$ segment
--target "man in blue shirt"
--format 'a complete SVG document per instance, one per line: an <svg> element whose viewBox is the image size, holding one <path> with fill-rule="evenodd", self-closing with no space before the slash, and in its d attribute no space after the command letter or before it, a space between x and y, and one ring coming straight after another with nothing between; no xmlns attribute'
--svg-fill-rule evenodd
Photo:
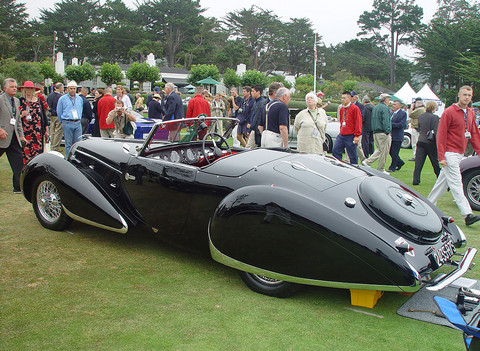
<svg viewBox="0 0 480 351"><path fill-rule="evenodd" d="M82 132L81 120L83 109L83 102L82 98L76 95L77 85L76 81L70 81L67 85L67 94L63 95L58 101L57 108L57 114L63 129L65 142L65 155L68 157L71 146L80 139Z"/></svg>
<svg viewBox="0 0 480 351"><path fill-rule="evenodd" d="M288 89L283 86L276 91L275 98L272 102L268 103L266 107L266 112L265 119L261 121L258 129L262 132L261 145L263 147L279 147L288 148L288 142L289 114L288 105L290 98L290 93Z"/></svg>

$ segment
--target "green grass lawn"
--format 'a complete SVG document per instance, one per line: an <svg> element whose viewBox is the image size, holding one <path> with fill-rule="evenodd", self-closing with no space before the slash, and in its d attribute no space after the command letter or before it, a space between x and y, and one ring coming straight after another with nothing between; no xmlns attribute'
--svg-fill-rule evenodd
<svg viewBox="0 0 480 351"><path fill-rule="evenodd" d="M1 294L0 321L0 350L356 350L461 350L463 343L460 331L398 316L395 311L409 298L396 293L385 293L374 309L356 308L376 315L367 315L350 310L350 296L347 290L311 287L288 299L277 299L253 293L241 282L236 271L213 261L169 246L142 233L121 235L76 222L64 233L43 229L36 219L30 204L23 197L12 193L11 174L7 159L4 155L0 160L0 287ZM438 206L449 215L453 216L466 235L471 246L479 247L480 225L467 228L451 196L448 192L440 199ZM426 196L435 181L430 163L424 166L421 185L414 188ZM391 174L410 185L414 163L407 161L402 170ZM467 277L480 279L480 267L468 272ZM401 150L404 161L411 157L411 150Z"/></svg>

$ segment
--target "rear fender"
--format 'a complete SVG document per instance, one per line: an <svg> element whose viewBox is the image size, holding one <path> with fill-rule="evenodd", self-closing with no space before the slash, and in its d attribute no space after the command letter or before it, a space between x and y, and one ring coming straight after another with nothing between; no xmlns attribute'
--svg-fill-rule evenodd
<svg viewBox="0 0 480 351"><path fill-rule="evenodd" d="M279 187L258 185L242 188L231 193L219 204L209 224L209 240L212 257L219 262L244 271L260 274L283 280L307 284L346 288L389 290L418 290L420 282L402 255L382 240L351 220L349 210L342 213L329 208L318 199L309 198ZM358 211L364 211L359 206Z"/></svg>
<svg viewBox="0 0 480 351"><path fill-rule="evenodd" d="M29 162L22 173L21 180L22 187L25 198L32 203L32 197L33 185L35 181L39 176L44 175L48 176L55 184L60 195L63 207L68 216L76 220L105 229L121 233L126 233L128 229L128 225L124 218L87 177L69 162L54 153L44 153L39 155Z"/></svg>

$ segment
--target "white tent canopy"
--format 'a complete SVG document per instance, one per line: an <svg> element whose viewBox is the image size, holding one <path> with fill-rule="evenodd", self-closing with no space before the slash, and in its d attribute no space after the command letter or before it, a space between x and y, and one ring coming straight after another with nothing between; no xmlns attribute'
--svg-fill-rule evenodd
<svg viewBox="0 0 480 351"><path fill-rule="evenodd" d="M406 104L410 104L414 101L417 96L417 94L407 81L401 89L397 91L394 95L400 99Z"/></svg>
<svg viewBox="0 0 480 351"><path fill-rule="evenodd" d="M433 101L437 102L438 106L437 111L433 112L439 116L441 116L445 108L445 105L436 95L430 88L426 83L419 92L418 90L417 96L422 98L425 104L428 101Z"/></svg>

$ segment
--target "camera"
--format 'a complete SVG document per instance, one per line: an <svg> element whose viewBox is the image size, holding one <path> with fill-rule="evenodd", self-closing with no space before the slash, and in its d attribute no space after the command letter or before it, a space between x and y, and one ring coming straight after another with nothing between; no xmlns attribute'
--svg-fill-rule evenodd
<svg viewBox="0 0 480 351"><path fill-rule="evenodd" d="M122 109L122 107L116 107L116 111L121 111Z"/></svg>

